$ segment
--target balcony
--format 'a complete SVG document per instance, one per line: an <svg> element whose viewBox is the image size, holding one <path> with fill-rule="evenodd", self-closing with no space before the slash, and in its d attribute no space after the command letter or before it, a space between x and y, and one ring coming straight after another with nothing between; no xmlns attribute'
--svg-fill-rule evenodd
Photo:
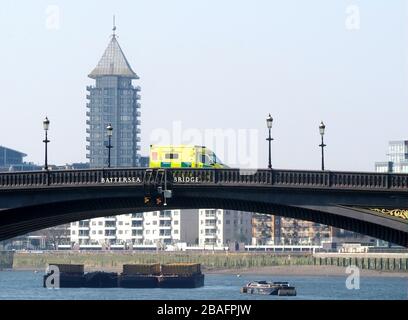
<svg viewBox="0 0 408 320"><path fill-rule="evenodd" d="M132 230L132 232L131 236L134 237L142 238L143 237L143 233L142 230Z"/></svg>
<svg viewBox="0 0 408 320"><path fill-rule="evenodd" d="M144 217L144 213L142 212L138 212L136 213L132 213L132 218L142 218Z"/></svg>
<svg viewBox="0 0 408 320"><path fill-rule="evenodd" d="M164 211L160 211L159 216L160 220L162 218L171 218L171 211L167 211L168 210Z"/></svg>
<svg viewBox="0 0 408 320"><path fill-rule="evenodd" d="M90 90L94 87L90 86L86 86L86 90L88 91L92 91Z"/></svg>
<svg viewBox="0 0 408 320"><path fill-rule="evenodd" d="M86 95L86 99L90 100L91 99L91 95Z"/></svg>
<svg viewBox="0 0 408 320"><path fill-rule="evenodd" d="M90 103L86 103L86 108L90 108Z"/></svg>
<svg viewBox="0 0 408 320"><path fill-rule="evenodd" d="M87 220L83 221L79 221L78 223L78 225L81 229L81 227L89 227L89 221L85 221Z"/></svg>
<svg viewBox="0 0 408 320"><path fill-rule="evenodd" d="M206 228L210 228L213 229L217 228L217 225L212 223L206 223L205 226Z"/></svg>
<svg viewBox="0 0 408 320"><path fill-rule="evenodd" d="M88 110L86 113L87 118L88 117L90 117L90 112Z"/></svg>
<svg viewBox="0 0 408 320"><path fill-rule="evenodd" d="M143 224L142 221L134 221L136 220L132 221L132 223L131 227L134 228L143 228Z"/></svg>
<svg viewBox="0 0 408 320"><path fill-rule="evenodd" d="M213 239L217 237L216 233L205 233L205 238L209 238Z"/></svg>

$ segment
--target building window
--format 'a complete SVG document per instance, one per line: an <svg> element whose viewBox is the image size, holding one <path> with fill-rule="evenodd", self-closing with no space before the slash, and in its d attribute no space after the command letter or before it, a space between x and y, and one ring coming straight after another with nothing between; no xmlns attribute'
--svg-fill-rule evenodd
<svg viewBox="0 0 408 320"><path fill-rule="evenodd" d="M174 220L174 225L178 225L179 223L179 221L178 220Z"/></svg>
<svg viewBox="0 0 408 320"><path fill-rule="evenodd" d="M229 225L230 224L230 220L226 220L226 224Z"/></svg>
<svg viewBox="0 0 408 320"><path fill-rule="evenodd" d="M174 231L174 234L178 234L179 232L178 228L177 230L176 228Z"/></svg>

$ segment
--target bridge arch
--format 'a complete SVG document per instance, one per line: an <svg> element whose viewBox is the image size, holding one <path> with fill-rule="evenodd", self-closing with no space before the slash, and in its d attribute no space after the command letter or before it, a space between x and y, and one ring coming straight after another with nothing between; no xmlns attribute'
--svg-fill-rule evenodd
<svg viewBox="0 0 408 320"><path fill-rule="evenodd" d="M408 247L408 220L371 210L376 208L395 209L408 209L408 175L366 174L361 173L282 171L259 170L252 174L243 174L238 170L168 170L176 178L171 185L173 196L166 207L150 205L146 206L143 200L146 193L146 169L119 169L106 172L101 170L83 170L54 172L50 174L42 172L19 174L0 175L0 209L0 236L1 240L44 228L75 221L111 215L169 209L215 208L272 214L315 222L360 233ZM111 181L117 182L107 183L106 177L113 177ZM195 178L189 180L185 177Z"/></svg>

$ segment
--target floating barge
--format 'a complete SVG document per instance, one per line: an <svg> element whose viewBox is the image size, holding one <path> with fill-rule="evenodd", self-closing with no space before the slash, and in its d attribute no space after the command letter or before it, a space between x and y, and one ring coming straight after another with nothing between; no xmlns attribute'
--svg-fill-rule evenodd
<svg viewBox="0 0 408 320"><path fill-rule="evenodd" d="M129 264L123 265L123 271L119 277L118 282L118 286L124 288L158 288L158 277L160 276L161 270L160 264L156 263L157 264Z"/></svg>
<svg viewBox="0 0 408 320"><path fill-rule="evenodd" d="M174 263L172 264L165 264L161 266L161 275L158 279L159 287L164 288L195 288L204 286L204 276L201 272L201 265L193 263L189 264L181 263Z"/></svg>
<svg viewBox="0 0 408 320"><path fill-rule="evenodd" d="M204 286L204 276L201 272L201 265L199 264L173 263L175 264L144 264L124 265L122 274L119 277L119 287L130 288L195 288Z"/></svg>
<svg viewBox="0 0 408 320"><path fill-rule="evenodd" d="M296 296L296 290L294 286L290 286L288 282L276 282L258 281L254 281L247 284L241 288L241 293L254 294L268 295L289 296Z"/></svg>
<svg viewBox="0 0 408 320"><path fill-rule="evenodd" d="M94 272L84 273L84 265L54 264L50 264L52 271L56 266L59 271L59 286L62 288L75 288L79 287L94 288L112 288L116 287L127 288L195 288L204 286L204 274L201 273L201 264L185 263L163 264L164 265L156 264L129 264L123 265L123 271L119 276L117 273L100 271ZM47 288L47 278L56 276L51 271L43 277L43 286Z"/></svg>

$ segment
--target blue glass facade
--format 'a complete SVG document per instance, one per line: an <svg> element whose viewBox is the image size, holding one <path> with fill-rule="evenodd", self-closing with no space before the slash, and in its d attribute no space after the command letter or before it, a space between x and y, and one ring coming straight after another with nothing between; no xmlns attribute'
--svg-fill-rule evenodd
<svg viewBox="0 0 408 320"><path fill-rule="evenodd" d="M108 150L106 147L108 143L108 139L106 127L111 124L113 128L111 156L111 167L134 167L140 165L140 102L140 87L132 85L132 80L138 78L129 65L117 41L114 35L109 45L97 66L88 77L95 79L95 85L86 87L88 91L87 116L87 158L89 158L90 166L94 168L106 167L108 159Z"/></svg>

